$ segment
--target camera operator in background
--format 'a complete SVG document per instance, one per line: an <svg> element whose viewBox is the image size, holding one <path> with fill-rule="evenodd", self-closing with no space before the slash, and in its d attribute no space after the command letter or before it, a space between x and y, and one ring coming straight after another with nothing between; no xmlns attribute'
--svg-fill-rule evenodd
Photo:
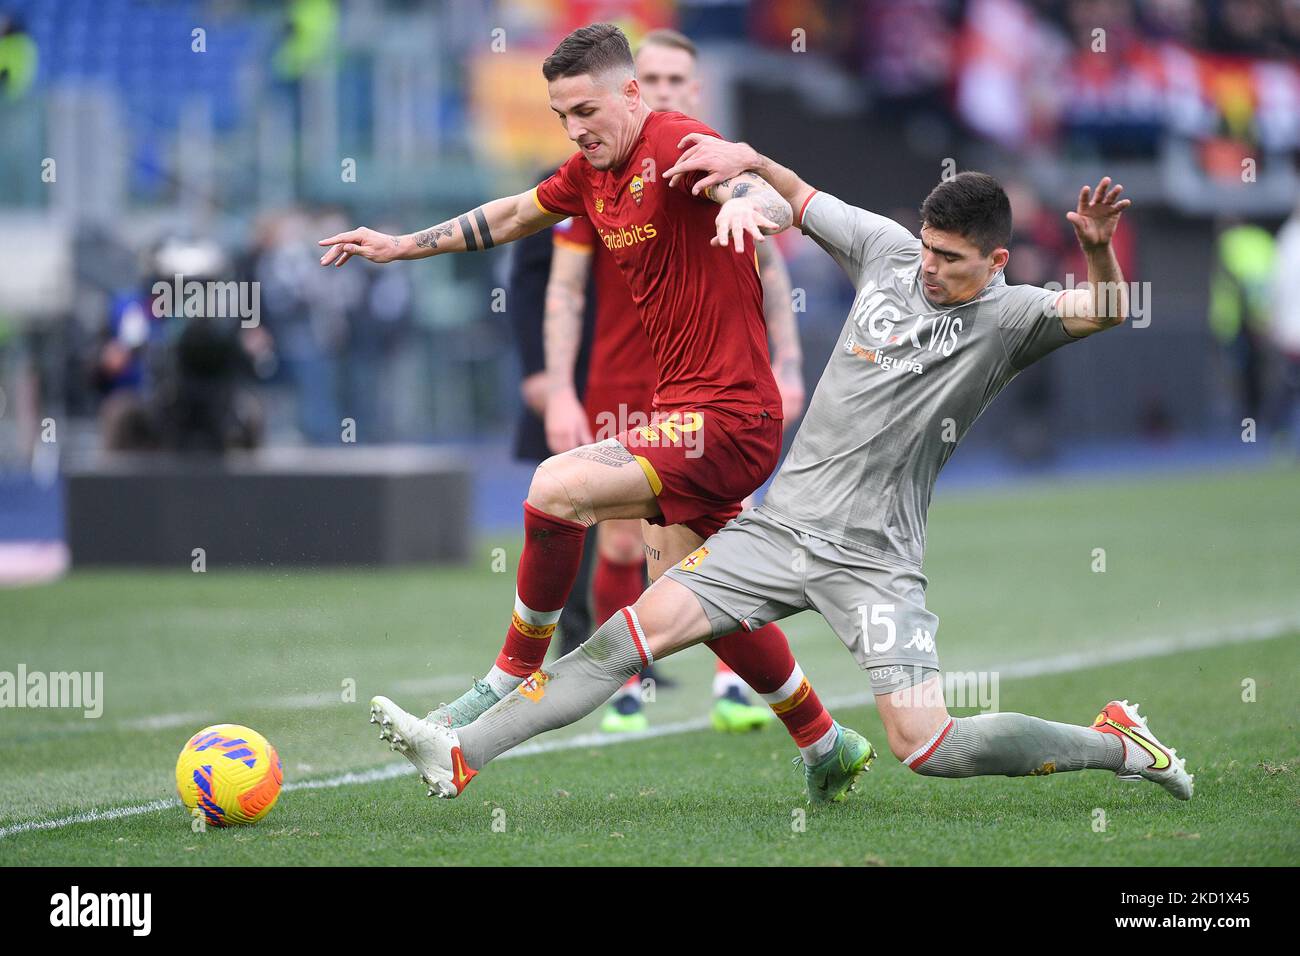
<svg viewBox="0 0 1300 956"><path fill-rule="evenodd" d="M265 333L256 327L244 328L239 317L187 316L181 303L164 304L178 275L183 283L217 281L226 271L227 257L214 242L167 239L151 254L145 293L115 302L104 340L97 353L92 377L105 397L99 412L104 448L114 451L166 451L188 453L219 453L232 449L251 449L261 443L262 415L260 403L241 383L254 376L253 355L264 354L270 346Z"/></svg>

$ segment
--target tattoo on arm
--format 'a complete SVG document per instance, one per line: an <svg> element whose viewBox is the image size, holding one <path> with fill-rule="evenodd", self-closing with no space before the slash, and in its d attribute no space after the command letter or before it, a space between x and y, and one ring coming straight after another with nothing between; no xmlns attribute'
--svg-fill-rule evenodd
<svg viewBox="0 0 1300 956"><path fill-rule="evenodd" d="M718 202L719 198L716 191L731 187L730 198L739 198L749 196L758 203L759 211L767 218L782 228L789 226L792 220L792 213L789 209L789 205L775 189L756 173L746 170L737 176L722 181L705 190L709 199ZM743 180L732 186L733 180Z"/></svg>
<svg viewBox="0 0 1300 956"><path fill-rule="evenodd" d="M643 544L644 551L648 558L657 561L661 559L661 551L658 549L653 547L648 544Z"/></svg>
<svg viewBox="0 0 1300 956"><path fill-rule="evenodd" d="M419 248L437 249L439 240L449 237L453 232L454 226L449 222L445 222L415 235L415 243Z"/></svg>
<svg viewBox="0 0 1300 956"><path fill-rule="evenodd" d="M727 178L716 184L706 187L705 192L707 197L712 201L717 201L716 194L717 190L729 187L733 179Z"/></svg>
<svg viewBox="0 0 1300 956"><path fill-rule="evenodd" d="M476 251L480 248L479 241L483 250L490 249L495 244L484 213L482 207L478 207L470 212L459 217L458 222L461 228L467 251ZM471 214L477 226L478 234L476 241L475 231L470 219Z"/></svg>
<svg viewBox="0 0 1300 956"><path fill-rule="evenodd" d="M774 223L781 229L788 227L792 221L792 211L788 203L774 190L769 186L757 194L756 198L759 203L762 214Z"/></svg>
<svg viewBox="0 0 1300 956"><path fill-rule="evenodd" d="M591 272L591 253L557 246L552 255L550 272L545 291L542 330L545 367L549 376L548 385L552 390L573 385L576 360L581 343L582 320L585 304L585 292Z"/></svg>
<svg viewBox="0 0 1300 956"><path fill-rule="evenodd" d="M491 233L482 207L478 207L470 212L460 216L455 222L449 220L415 235L416 247L437 250L440 241L448 239L454 234L457 225L460 228L466 251L473 251L491 249L496 243ZM477 226L477 234L471 220L471 215Z"/></svg>
<svg viewBox="0 0 1300 956"><path fill-rule="evenodd" d="M769 243L758 246L764 310L768 339L774 361L774 372L780 376L801 376L802 359L799 337L793 306L793 296L790 277L785 260L775 245Z"/></svg>
<svg viewBox="0 0 1300 956"><path fill-rule="evenodd" d="M471 224L467 215L461 215L458 220L462 235L467 251L477 251L478 247Z"/></svg>

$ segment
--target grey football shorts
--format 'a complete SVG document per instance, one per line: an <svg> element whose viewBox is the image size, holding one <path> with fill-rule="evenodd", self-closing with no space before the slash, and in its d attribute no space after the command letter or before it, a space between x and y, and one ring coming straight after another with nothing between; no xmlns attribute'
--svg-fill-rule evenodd
<svg viewBox="0 0 1300 956"><path fill-rule="evenodd" d="M926 577L918 571L876 560L869 555L785 526L759 508L747 511L731 521L666 574L695 593L707 613L714 638L739 629L753 630L806 609L818 610L869 676L873 694L889 693L918 683L939 670L935 639L939 618L925 608Z"/></svg>

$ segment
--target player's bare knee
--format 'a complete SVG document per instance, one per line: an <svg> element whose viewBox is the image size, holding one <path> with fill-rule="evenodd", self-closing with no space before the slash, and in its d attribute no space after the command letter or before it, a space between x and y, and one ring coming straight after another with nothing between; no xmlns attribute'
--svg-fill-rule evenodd
<svg viewBox="0 0 1300 956"><path fill-rule="evenodd" d="M654 595L651 590L647 590L631 607L642 629L648 638L653 635L656 642L672 638L675 620L671 607L666 607L662 597Z"/></svg>
<svg viewBox="0 0 1300 956"><path fill-rule="evenodd" d="M546 514L572 521L581 520L578 513L580 505L575 499L571 486L579 484L568 474L562 456L555 456L542 462L534 472L526 500L529 505Z"/></svg>
<svg viewBox="0 0 1300 956"><path fill-rule="evenodd" d="M706 639L712 635L708 619L694 594L687 588L668 578L662 578L647 589L632 607L638 623L657 658Z"/></svg>

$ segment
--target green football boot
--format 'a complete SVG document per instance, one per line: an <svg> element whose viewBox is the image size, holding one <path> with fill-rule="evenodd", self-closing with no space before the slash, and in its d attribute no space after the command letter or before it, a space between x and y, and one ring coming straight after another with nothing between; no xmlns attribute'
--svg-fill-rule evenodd
<svg viewBox="0 0 1300 956"><path fill-rule="evenodd" d="M601 732L614 734L621 733L634 733L648 730L649 722L645 713L639 710L629 713L621 713L614 704L606 708L600 726Z"/></svg>
<svg viewBox="0 0 1300 956"><path fill-rule="evenodd" d="M720 697L715 700L710 713L710 719L713 727L716 731L724 733L742 733L761 729L774 719L774 715L769 707L743 703L729 697Z"/></svg>
<svg viewBox="0 0 1300 956"><path fill-rule="evenodd" d="M869 741L851 729L842 726L835 722L835 726L838 732L834 748L826 758L813 766L803 765L804 774L810 803L842 802L850 791L854 790L857 779L866 771L877 755ZM794 758L795 765L802 765L804 760L801 756Z"/></svg>

